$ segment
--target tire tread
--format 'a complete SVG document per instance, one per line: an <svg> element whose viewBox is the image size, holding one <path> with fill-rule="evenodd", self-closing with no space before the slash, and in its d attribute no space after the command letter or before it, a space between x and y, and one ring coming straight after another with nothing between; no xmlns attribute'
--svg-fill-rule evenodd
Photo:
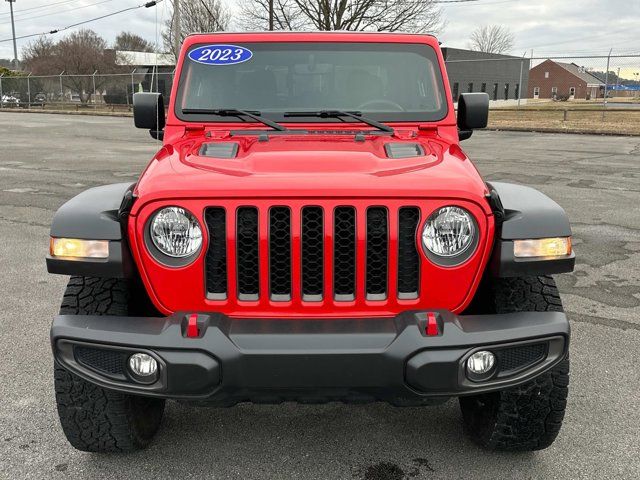
<svg viewBox="0 0 640 480"><path fill-rule="evenodd" d="M552 444L560 431L567 404L570 362L568 356L551 370L522 385L496 392L459 398L466 433L477 443L486 449L512 451L527 451L544 449ZM521 277L497 280L492 287L492 310L497 313L506 313L522 311L563 311L561 300L553 278L549 276Z"/></svg>
<svg viewBox="0 0 640 480"><path fill-rule="evenodd" d="M164 409L164 400L153 399L123 394L115 391L104 389L83 379L56 363L54 367L54 382L56 402L62 428L69 442L78 450L90 452L131 452L147 446L159 428ZM125 315L129 314L130 286L125 280L104 278L80 277L75 276L70 279L61 304L60 315Z"/></svg>

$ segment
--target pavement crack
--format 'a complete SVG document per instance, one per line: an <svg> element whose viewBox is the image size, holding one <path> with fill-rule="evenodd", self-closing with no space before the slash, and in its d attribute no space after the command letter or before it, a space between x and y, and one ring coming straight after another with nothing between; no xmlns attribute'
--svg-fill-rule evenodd
<svg viewBox="0 0 640 480"><path fill-rule="evenodd" d="M13 219L4 217L0 217L0 221L3 222L16 225L24 225L37 227L48 228L50 227L50 224L42 224L40 223Z"/></svg>
<svg viewBox="0 0 640 480"><path fill-rule="evenodd" d="M631 322L619 319L611 318L597 317L585 314L575 312L567 311L571 322L580 323L584 323L602 326L610 328L625 330L633 330L640 331L640 324L636 324Z"/></svg>

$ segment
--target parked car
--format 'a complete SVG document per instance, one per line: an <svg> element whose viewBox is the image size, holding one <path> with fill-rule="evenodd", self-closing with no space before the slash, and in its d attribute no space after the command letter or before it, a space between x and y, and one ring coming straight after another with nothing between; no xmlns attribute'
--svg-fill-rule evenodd
<svg viewBox="0 0 640 480"><path fill-rule="evenodd" d="M428 35L368 33L278 33L199 34L187 37L180 52L167 118L161 93L134 94L134 123L164 143L137 181L92 188L67 201L53 217L47 267L51 273L71 276L51 329L57 409L66 439L79 450L98 452L135 450L147 446L160 426L167 398L200 405L230 406L240 402L352 402L385 401L397 406L430 406L458 397L466 434L486 449L533 450L549 447L559 433L565 411L569 377L569 327L552 274L572 271L575 260L568 217L559 205L539 191L514 184L484 181L459 144L487 124L489 99L486 93L461 93L456 116L438 40Z"/></svg>
<svg viewBox="0 0 640 480"><path fill-rule="evenodd" d="M46 106L47 98L46 94L42 93L37 93L32 99L30 106L37 106L42 107Z"/></svg>
<svg viewBox="0 0 640 480"><path fill-rule="evenodd" d="M5 108L17 107L20 106L20 102L19 98L13 95L9 94L5 95L2 95L1 100L2 106Z"/></svg>

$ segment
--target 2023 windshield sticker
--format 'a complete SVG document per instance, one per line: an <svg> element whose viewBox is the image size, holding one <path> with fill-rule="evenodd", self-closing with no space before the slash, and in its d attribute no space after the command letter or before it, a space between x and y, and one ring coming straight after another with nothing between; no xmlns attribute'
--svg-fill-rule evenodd
<svg viewBox="0 0 640 480"><path fill-rule="evenodd" d="M234 45L216 44L197 47L191 50L188 54L189 59L197 63L206 65L219 66L232 65L242 63L250 60L253 56L253 52L245 47Z"/></svg>

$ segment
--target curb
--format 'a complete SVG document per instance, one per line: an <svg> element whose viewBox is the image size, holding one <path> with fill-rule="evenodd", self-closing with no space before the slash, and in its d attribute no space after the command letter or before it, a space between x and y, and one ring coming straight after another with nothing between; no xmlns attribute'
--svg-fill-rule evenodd
<svg viewBox="0 0 640 480"><path fill-rule="evenodd" d="M592 130L570 129L571 128L563 129L556 128L536 127L529 128L523 127L488 127L483 130L492 131L504 131L519 132L542 133L572 134L581 135L608 136L635 137L640 135L640 133L616 132L612 132Z"/></svg>
<svg viewBox="0 0 640 480"><path fill-rule="evenodd" d="M483 130L492 131L505 131L520 132L543 133L575 134L588 135L613 136L633 137L640 136L640 133L610 132L604 132L595 130L565 129L538 127L533 128L519 127L488 127ZM134 115L130 112L109 112L87 111L44 110L38 109L24 109L2 108L0 112L21 113L34 113L45 114L68 115L82 115L129 118Z"/></svg>
<svg viewBox="0 0 640 480"><path fill-rule="evenodd" d="M134 115L130 112L111 112L89 111L79 111L57 110L52 110L12 108L1 108L0 112L19 113L32 113L43 114L66 115L80 115L114 117L131 117Z"/></svg>

